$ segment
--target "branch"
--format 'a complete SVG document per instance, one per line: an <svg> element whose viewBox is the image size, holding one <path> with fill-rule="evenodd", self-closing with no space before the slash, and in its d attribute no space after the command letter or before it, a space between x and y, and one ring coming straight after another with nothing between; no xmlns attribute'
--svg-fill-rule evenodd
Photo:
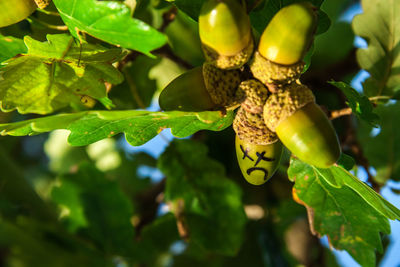
<svg viewBox="0 0 400 267"><path fill-rule="evenodd" d="M171 48L167 45L164 45L164 46L156 50L153 50L152 52L159 55L159 56L167 58L179 64L184 67L184 68L189 69L193 68L194 66L183 59L174 54L174 53Z"/></svg>
<svg viewBox="0 0 400 267"><path fill-rule="evenodd" d="M135 199L139 204L140 216L136 225L135 224L136 230L136 236L139 237L140 233L144 226L152 222L156 217L158 207L160 203L160 199L159 197L164 191L166 179L165 178L147 190L137 195Z"/></svg>
<svg viewBox="0 0 400 267"><path fill-rule="evenodd" d="M165 30L171 22L173 22L176 17L178 11L176 7L174 6L168 10L168 11L164 13L162 17L163 17L163 22L159 29L159 31L164 32Z"/></svg>
<svg viewBox="0 0 400 267"><path fill-rule="evenodd" d="M334 110L329 112L329 119L332 120L333 120L340 117L350 115L352 114L352 109L348 107L346 108L345 108L338 110Z"/></svg>

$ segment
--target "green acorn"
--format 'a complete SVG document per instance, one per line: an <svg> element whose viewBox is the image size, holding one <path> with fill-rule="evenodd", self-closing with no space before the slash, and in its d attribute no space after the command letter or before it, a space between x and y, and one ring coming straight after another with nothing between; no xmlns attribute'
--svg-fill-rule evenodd
<svg viewBox="0 0 400 267"><path fill-rule="evenodd" d="M249 183L256 185L261 185L270 179L277 169L279 165L282 153L282 145L277 138L277 136L266 127L261 114L248 113L245 109L240 108L235 118L233 126L236 133L235 145L237 158L239 166L244 177Z"/></svg>
<svg viewBox="0 0 400 267"><path fill-rule="evenodd" d="M241 67L248 61L252 54L254 47L250 21L245 8L238 0L206 0L201 9L199 19L199 33L206 61L213 64L220 69L232 69Z"/></svg>
<svg viewBox="0 0 400 267"><path fill-rule="evenodd" d="M258 50L255 54L254 58L250 64L251 70L254 76L268 86L271 84L280 85L290 83L299 79L304 67L302 60L313 41L313 35L317 25L317 17L316 8L307 2L302 2L290 5L283 8L274 16L264 31L260 39Z"/></svg>
<svg viewBox="0 0 400 267"><path fill-rule="evenodd" d="M236 93L237 88L240 83L240 72L237 70L221 70L209 64L203 64L203 67L197 67L184 73L176 78L164 88L159 97L159 104L162 110L168 111L172 110L189 111L197 112L200 111L222 109L220 108L232 109L236 108L240 103L243 96L237 96Z"/></svg>
<svg viewBox="0 0 400 267"><path fill-rule="evenodd" d="M0 19L0 27L3 27L11 25L23 20L33 13L37 8L43 9L49 4L50 0L2 0L0 3L0 8L1 12Z"/></svg>
<svg viewBox="0 0 400 267"><path fill-rule="evenodd" d="M315 102L315 99L310 89L304 85L294 84L290 84L269 97L264 107L264 120L268 128L275 132L284 145L296 156L302 161L320 168L328 168L338 160L341 152L337 136L331 123L325 114Z"/></svg>
<svg viewBox="0 0 400 267"><path fill-rule="evenodd" d="M258 50L263 57L275 63L283 65L292 65L301 61L309 48L313 40L313 35L316 29L317 23L317 17L316 8L308 2L297 3L292 4L281 9L272 19L262 34L258 48Z"/></svg>

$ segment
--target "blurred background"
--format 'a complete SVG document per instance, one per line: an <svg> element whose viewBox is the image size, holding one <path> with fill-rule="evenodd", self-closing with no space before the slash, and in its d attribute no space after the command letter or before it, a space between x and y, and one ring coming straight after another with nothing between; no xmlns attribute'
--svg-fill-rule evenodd
<svg viewBox="0 0 400 267"><path fill-rule="evenodd" d="M167 128L144 146L131 147L122 135L100 141L85 147L73 147L67 144L68 131L64 130L28 137L0 137L1 190L0 201L1 217L11 222L0 227L0 266L121 266L222 266L359 266L347 253L330 248L326 237L319 239L311 235L308 226L306 209L292 200L292 184L287 178L286 170L289 162L289 152L285 153L282 165L275 176L263 186L255 187L244 181L236 161L233 129L229 128L221 132L200 131L190 138L207 146L209 157L221 163L226 171L226 176L241 188L247 222L242 246L235 258L200 252L199 248L188 245L180 229L175 229L175 221L167 216L173 207L164 201L165 176L157 167L157 160L175 138ZM165 16L171 9L171 4L164 1L137 1L135 16L164 31L169 39L171 45L157 52L158 58L154 59L139 55L121 70L126 77L126 81L110 90L110 97L118 109L145 109L151 111L159 111L157 98L161 90L173 79L190 67L201 65L204 60L201 51L196 22L182 12L174 10L174 19L164 26ZM310 67L301 80L313 89L318 103L330 111L346 107L344 95L336 88L325 82L332 80L347 82L362 93L362 83L369 75L359 69L355 58L356 49L367 45L365 40L353 35L351 19L362 10L360 2L352 0L325 0L321 7L331 20L331 26L328 31L316 37ZM378 265L382 267L400 266L400 221L390 221L392 234L382 237L385 250L384 254L377 254ZM379 135L380 128L368 128L351 115L333 121L345 153L353 155L347 139L349 126L361 135ZM49 29L34 20L29 23L25 21L0 30L2 35L20 37L28 33L42 41ZM380 194L400 209L400 184L396 178L386 181ZM14 113L0 113L0 123L36 117ZM50 24L62 24L59 18L35 13L34 18ZM352 171L364 182L368 182L368 172L360 166ZM44 223L54 215L63 227ZM376 170L371 166L367 171L375 175ZM369 146L361 137L361 147ZM130 226L121 219L129 217ZM127 257L132 250L136 251L131 258ZM135 241L133 245L127 245L131 239ZM102 107L97 103L94 109Z"/></svg>

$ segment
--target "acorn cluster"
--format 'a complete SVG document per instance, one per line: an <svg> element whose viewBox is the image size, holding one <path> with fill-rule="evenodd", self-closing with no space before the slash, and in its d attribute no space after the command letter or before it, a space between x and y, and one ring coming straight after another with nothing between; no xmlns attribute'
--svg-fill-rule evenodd
<svg viewBox="0 0 400 267"><path fill-rule="evenodd" d="M249 183L257 185L265 183L278 168L282 152L282 143L297 157L305 162L320 168L327 168L336 162L340 154L340 148L334 128L324 113L315 102L314 95L308 87L301 84L299 79L304 67L303 59L312 42L317 23L317 9L308 2L296 3L282 8L272 19L262 34L257 46L254 41L250 22L243 0L206 0L202 7L199 18L199 32L206 61L202 66L186 72L170 83L161 93L159 102L162 109L170 110L196 111L238 108L233 124L236 135L236 150L238 162L243 175Z"/></svg>

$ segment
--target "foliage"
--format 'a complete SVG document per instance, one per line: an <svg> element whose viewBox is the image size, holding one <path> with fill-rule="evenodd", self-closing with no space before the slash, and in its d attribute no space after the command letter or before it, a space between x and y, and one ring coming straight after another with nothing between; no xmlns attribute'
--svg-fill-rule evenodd
<svg viewBox="0 0 400 267"><path fill-rule="evenodd" d="M389 188L400 176L400 130L395 120L400 111L399 87L400 6L396 0L361 0L363 12L348 23L339 18L355 1L347 0L311 0L318 9L319 19L315 41L305 60L308 68L300 79L314 90L318 104L328 109L327 114L342 114L333 121L343 150L339 163L327 169L319 169L285 153L280 169L265 186L255 187L246 183L237 164L234 151L234 135L231 126L236 111L217 110L197 112L159 111L156 102L160 91L179 74L204 62L198 36L197 19L203 0L102 1L92 0L55 0L45 11L36 11L28 20L0 29L0 185L0 265L9 266L295 266L337 266L331 251L322 246L317 237L327 236L331 247L348 252L361 266L375 266L386 251L386 235L390 234L390 220L400 220L400 210L379 194L382 188ZM256 40L276 12L297 0L245 0ZM370 75L359 89L350 82L361 69ZM369 46L355 50L352 44L355 34L365 39ZM172 136L186 139L174 141L164 129L171 129ZM366 183L358 179L366 172Z"/></svg>

